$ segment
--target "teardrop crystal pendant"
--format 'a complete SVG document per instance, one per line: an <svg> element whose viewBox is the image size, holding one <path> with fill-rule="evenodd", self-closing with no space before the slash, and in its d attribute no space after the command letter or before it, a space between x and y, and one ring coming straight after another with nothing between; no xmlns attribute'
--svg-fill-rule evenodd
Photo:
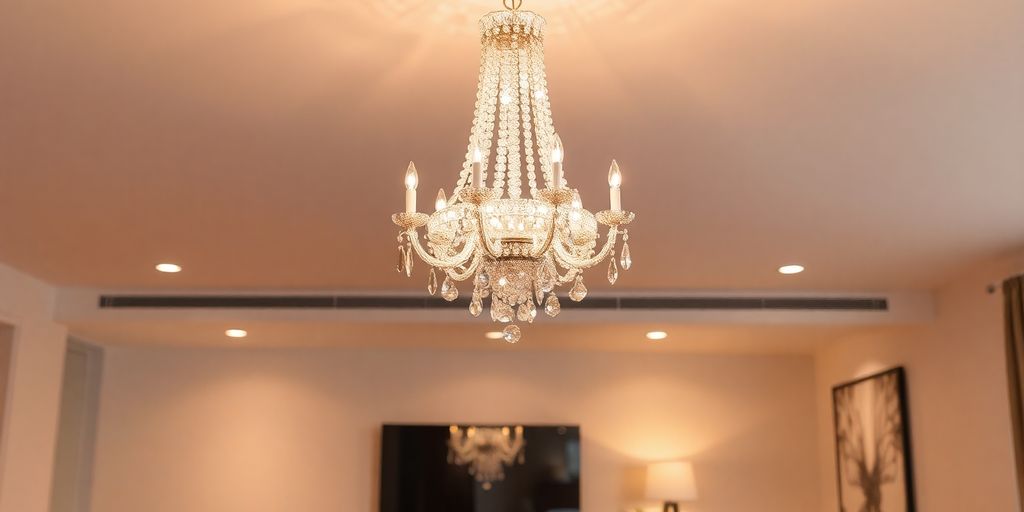
<svg viewBox="0 0 1024 512"><path fill-rule="evenodd" d="M534 282L534 289L536 301L538 305L543 304L545 292L543 290L540 286L538 282Z"/></svg>
<svg viewBox="0 0 1024 512"><path fill-rule="evenodd" d="M481 314L483 309L482 300L478 293L474 293L471 302L469 306L469 310L472 316L477 317Z"/></svg>
<svg viewBox="0 0 1024 512"><path fill-rule="evenodd" d="M624 242L621 252L621 265L624 270L628 270L631 268L632 262L630 250L628 242Z"/></svg>
<svg viewBox="0 0 1024 512"><path fill-rule="evenodd" d="M610 260L608 269L607 276L609 283L614 285L617 280L619 275L618 266L616 259L613 256Z"/></svg>
<svg viewBox="0 0 1024 512"><path fill-rule="evenodd" d="M413 269L414 261L411 248L408 244L404 250L405 257L404 260L404 264L405 272L407 277L411 277Z"/></svg>
<svg viewBox="0 0 1024 512"><path fill-rule="evenodd" d="M545 313L550 317L556 317L560 312L561 308L559 300L555 294L550 294L545 303Z"/></svg>
<svg viewBox="0 0 1024 512"><path fill-rule="evenodd" d="M537 278L535 284L538 289L538 293L547 293L553 290L555 286L555 271L552 264L549 259L538 267Z"/></svg>
<svg viewBox="0 0 1024 512"><path fill-rule="evenodd" d="M536 307L531 299L526 301L518 306L517 317L520 321L531 323L536 318L537 312Z"/></svg>
<svg viewBox="0 0 1024 512"><path fill-rule="evenodd" d="M488 287L489 283L489 274L485 271L481 270L476 276L476 283L479 287L484 288Z"/></svg>
<svg viewBox="0 0 1024 512"><path fill-rule="evenodd" d="M446 276L444 281L441 287L441 295L445 300L450 302L456 300L458 296L458 290L452 281L450 277Z"/></svg>
<svg viewBox="0 0 1024 512"><path fill-rule="evenodd" d="M511 306L500 300L493 298L491 302L491 306L490 311L492 320L503 323L507 323L512 320L513 312Z"/></svg>
<svg viewBox="0 0 1024 512"><path fill-rule="evenodd" d="M584 285L582 276L578 276L569 294L571 300L578 302L584 300L586 296L588 291L585 285Z"/></svg>
<svg viewBox="0 0 1024 512"><path fill-rule="evenodd" d="M427 290L430 295L435 295L437 291L437 280L434 268L431 268L428 275Z"/></svg>
<svg viewBox="0 0 1024 512"><path fill-rule="evenodd" d="M521 337L521 332L520 328L516 325L512 324L513 325L506 326L503 332L503 337L505 341L509 343L514 344L520 341Z"/></svg>
<svg viewBox="0 0 1024 512"><path fill-rule="evenodd" d="M405 272L405 263L406 259L404 246L399 244L398 249L398 258L396 266L396 270L399 274Z"/></svg>

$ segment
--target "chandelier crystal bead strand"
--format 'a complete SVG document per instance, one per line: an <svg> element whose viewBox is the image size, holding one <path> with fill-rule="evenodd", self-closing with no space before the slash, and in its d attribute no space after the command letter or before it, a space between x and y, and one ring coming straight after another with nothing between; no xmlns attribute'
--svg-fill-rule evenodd
<svg viewBox="0 0 1024 512"><path fill-rule="evenodd" d="M397 271L412 276L414 254L431 267L427 279L427 291L454 302L460 294L455 282L470 281L473 289L468 312L474 317L482 315L489 298L489 316L496 322L507 323L503 338L512 344L519 341L522 332L515 322L532 323L541 311L554 318L562 309L555 289L572 284L567 296L578 303L588 294L582 272L608 259L607 280L612 284L633 265L625 229L635 216L621 207L622 173L614 159L609 170L610 208L595 214L584 208L578 191L569 187L564 170L566 152L554 128L544 65L544 18L532 12L519 10L522 0L505 0L506 10L489 13L480 20L482 52L477 99L464 164L450 196L439 190L432 215L417 212L416 190L419 180L414 163L409 164L405 177L406 194L405 211L391 216L399 229ZM599 225L608 228L603 244L599 242ZM620 231L624 241L617 258L615 252ZM425 240L420 239L419 228L425 228ZM524 170L528 190L523 189Z"/></svg>

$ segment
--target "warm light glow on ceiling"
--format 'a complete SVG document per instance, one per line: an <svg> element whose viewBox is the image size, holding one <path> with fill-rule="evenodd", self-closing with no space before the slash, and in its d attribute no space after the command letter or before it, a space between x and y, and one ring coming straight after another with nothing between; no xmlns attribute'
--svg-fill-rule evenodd
<svg viewBox="0 0 1024 512"><path fill-rule="evenodd" d="M489 339L496 340L503 339L504 335L502 332L498 331L493 331L485 333L485 337Z"/></svg>
<svg viewBox="0 0 1024 512"><path fill-rule="evenodd" d="M646 334L647 339L654 341L658 341L666 339L668 335L665 331L651 331Z"/></svg>
<svg viewBox="0 0 1024 512"><path fill-rule="evenodd" d="M225 335L232 338L244 338L248 335L247 331L240 329L229 329L225 331Z"/></svg>
<svg viewBox="0 0 1024 512"><path fill-rule="evenodd" d="M453 33L476 34L477 26L465 20L475 20L483 13L502 9L501 0L462 0L458 2L439 2L435 0L366 0L360 4L393 23L401 23L419 27L426 23L431 24L433 29ZM543 15L549 20L549 30L553 33L564 33L581 24L611 19L626 23L636 23L647 8L651 0L525 0L522 6L523 10L534 11Z"/></svg>
<svg viewBox="0 0 1024 512"><path fill-rule="evenodd" d="M164 273L176 273L181 272L182 268L181 266L176 264L170 263L160 263L155 266L157 271Z"/></svg>
<svg viewBox="0 0 1024 512"><path fill-rule="evenodd" d="M805 270L804 266L796 264L789 264L791 265L786 265L779 268L779 273L786 275L793 275L801 273Z"/></svg>

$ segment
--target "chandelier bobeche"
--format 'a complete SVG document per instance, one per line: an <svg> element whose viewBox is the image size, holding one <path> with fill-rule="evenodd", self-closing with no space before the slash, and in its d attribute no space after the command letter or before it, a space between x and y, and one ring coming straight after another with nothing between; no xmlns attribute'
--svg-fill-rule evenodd
<svg viewBox="0 0 1024 512"><path fill-rule="evenodd" d="M553 125L544 65L544 18L532 12L518 10L522 0L505 0L506 10L488 14L480 20L483 47L474 119L464 165L450 197L439 191L433 215L416 212L417 171L411 162L406 172L406 211L392 215L393 222L400 227L398 271L412 276L413 253L432 267L428 276L427 290L453 302L460 294L454 282L472 279L473 289L469 310L474 317L484 312L484 300L490 298L490 316L495 321L505 323L504 340L518 343L522 330L513 322L533 322L540 309L554 318L561 310L555 287L572 283L568 296L573 301L582 301L587 294L582 272L610 258L607 279L614 285L621 269L628 270L632 264L626 228L635 215L621 209L621 173L614 159L609 172L610 208L594 214L584 208L578 192L570 188L563 172L565 152ZM599 224L608 227L606 239L599 248ZM620 230L624 241L618 259L614 253ZM420 242L418 229L426 226L426 242ZM528 197L523 197L523 174L529 186ZM439 287L437 272L442 273L443 281ZM493 149L495 163L489 165Z"/></svg>

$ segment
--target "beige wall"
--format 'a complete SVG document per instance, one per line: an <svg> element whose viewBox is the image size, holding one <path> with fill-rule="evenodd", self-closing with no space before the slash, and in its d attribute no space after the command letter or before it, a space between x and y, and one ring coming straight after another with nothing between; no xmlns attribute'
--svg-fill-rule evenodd
<svg viewBox="0 0 1024 512"><path fill-rule="evenodd" d="M2 446L2 441L4 433L7 393L10 369L12 361L14 332L13 327L0 324L0 446Z"/></svg>
<svg viewBox="0 0 1024 512"><path fill-rule="evenodd" d="M109 347L106 352L95 476L94 510L104 512L338 512L375 511L379 425L384 422L575 423L583 427L583 511L614 512L636 495L638 471L645 460L684 457L695 460L702 501L689 510L705 512L747 510L788 512L816 510L818 499L813 359L804 357L680 356L611 353L402 351L174 349Z"/></svg>
<svg viewBox="0 0 1024 512"><path fill-rule="evenodd" d="M918 509L930 512L1018 511L1017 504L1003 348L1002 293L988 294L985 286L1024 268L1014 259L993 263L958 280L937 294L938 319L935 324L927 327L853 336L832 344L818 354L817 365L819 416L819 452L822 489L822 511L838 511L830 388L835 384L897 365L907 368L911 427Z"/></svg>
<svg viewBox="0 0 1024 512"><path fill-rule="evenodd" d="M50 512L87 512L91 504L92 474L102 361L102 350L76 341L68 344L64 367L58 431L53 473Z"/></svg>
<svg viewBox="0 0 1024 512"><path fill-rule="evenodd" d="M0 322L13 326L13 345L7 385L7 398L0 442L0 512L44 512L48 511L66 334L66 329L52 322L54 290L41 282L0 264Z"/></svg>

